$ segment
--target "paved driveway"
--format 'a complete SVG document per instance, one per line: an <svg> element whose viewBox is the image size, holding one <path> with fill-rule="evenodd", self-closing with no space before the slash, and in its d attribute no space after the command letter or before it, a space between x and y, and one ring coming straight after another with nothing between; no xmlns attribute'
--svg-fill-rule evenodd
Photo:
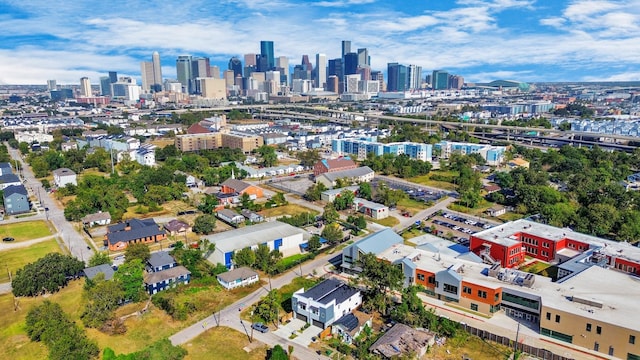
<svg viewBox="0 0 640 360"><path fill-rule="evenodd" d="M283 338L288 339L294 332L297 336L293 339L291 341L306 347L313 342L312 337L317 337L322 330L321 328L314 326L310 326L301 333L298 331L305 325L305 321L299 319L293 318L289 323L282 326L277 330L273 333Z"/></svg>

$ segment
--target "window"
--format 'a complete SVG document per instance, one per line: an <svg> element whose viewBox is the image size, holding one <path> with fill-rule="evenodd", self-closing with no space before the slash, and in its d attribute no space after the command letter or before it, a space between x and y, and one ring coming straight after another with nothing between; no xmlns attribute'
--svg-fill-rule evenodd
<svg viewBox="0 0 640 360"><path fill-rule="evenodd" d="M631 345L635 344L635 336L633 335L629 335L629 344L633 344Z"/></svg>
<svg viewBox="0 0 640 360"><path fill-rule="evenodd" d="M594 351L599 351L599 344L600 343L596 342L594 344Z"/></svg>
<svg viewBox="0 0 640 360"><path fill-rule="evenodd" d="M466 286L463 287L463 292L467 294L471 294L471 288Z"/></svg>
<svg viewBox="0 0 640 360"><path fill-rule="evenodd" d="M500 295L500 293L495 293L494 296L494 300L495 302L499 301Z"/></svg>
<svg viewBox="0 0 640 360"><path fill-rule="evenodd" d="M478 311L478 305L473 303L471 303L470 307L472 311Z"/></svg>
<svg viewBox="0 0 640 360"><path fill-rule="evenodd" d="M431 284L436 284L435 277L431 276L428 279L428 283Z"/></svg>
<svg viewBox="0 0 640 360"><path fill-rule="evenodd" d="M592 328L592 324L588 323L586 325L586 331L590 332Z"/></svg>
<svg viewBox="0 0 640 360"><path fill-rule="evenodd" d="M417 274L417 279L420 281L424 281L425 279L425 278L424 274Z"/></svg>
<svg viewBox="0 0 640 360"><path fill-rule="evenodd" d="M549 243L547 242L543 242L542 245L544 248L549 248Z"/></svg>
<svg viewBox="0 0 640 360"><path fill-rule="evenodd" d="M546 318L547 320L551 320L551 313L547 312L546 314Z"/></svg>
<svg viewBox="0 0 640 360"><path fill-rule="evenodd" d="M596 333L600 335L602 332L602 328L599 326L597 326L596 329Z"/></svg>
<svg viewBox="0 0 640 360"><path fill-rule="evenodd" d="M478 297L485 298L486 300L487 296L487 292L482 290L478 290Z"/></svg>
<svg viewBox="0 0 640 360"><path fill-rule="evenodd" d="M447 284L443 284L443 291L448 293L457 294L458 288L458 287L453 285Z"/></svg>
<svg viewBox="0 0 640 360"><path fill-rule="evenodd" d="M560 315L555 315L555 322L558 323L560 322Z"/></svg>
<svg viewBox="0 0 640 360"><path fill-rule="evenodd" d="M611 356L615 355L614 354L614 349L611 345L609 348L608 354Z"/></svg>

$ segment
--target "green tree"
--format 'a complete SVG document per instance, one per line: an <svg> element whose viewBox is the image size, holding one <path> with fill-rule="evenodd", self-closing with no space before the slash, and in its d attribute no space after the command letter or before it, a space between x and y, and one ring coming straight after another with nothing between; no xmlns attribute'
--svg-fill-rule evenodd
<svg viewBox="0 0 640 360"><path fill-rule="evenodd" d="M312 149L306 151L299 152L295 155L300 161L300 165L304 166L305 167L313 167L321 158L319 151L316 149Z"/></svg>
<svg viewBox="0 0 640 360"><path fill-rule="evenodd" d="M344 189L346 190L342 190L340 194L336 197L333 203L334 204L334 208L339 211L342 210L350 209L353 205L354 200L355 196L351 190Z"/></svg>
<svg viewBox="0 0 640 360"><path fill-rule="evenodd" d="M88 301L81 316L82 321L86 327L98 328L104 325L105 322L114 318L116 309L124 298L124 292L120 283L116 281L106 281L103 276L101 279L94 279L94 286L85 289L85 295Z"/></svg>
<svg viewBox="0 0 640 360"><path fill-rule="evenodd" d="M95 252L93 256L89 259L88 266L91 267L105 264L110 265L111 265L111 260L107 253L101 252Z"/></svg>
<svg viewBox="0 0 640 360"><path fill-rule="evenodd" d="M319 182L314 185L308 188L304 196L306 200L311 201L317 201L321 199L321 195L325 190L326 192L327 188L323 183Z"/></svg>
<svg viewBox="0 0 640 360"><path fill-rule="evenodd" d="M136 258L120 266L114 274L113 278L120 283L124 292L124 298L136 302L140 301L144 293L143 290L143 272L144 266L140 259Z"/></svg>
<svg viewBox="0 0 640 360"><path fill-rule="evenodd" d="M270 350L270 354L269 355L268 360L289 360L289 358L286 352L282 347L280 344L276 345Z"/></svg>
<svg viewBox="0 0 640 360"><path fill-rule="evenodd" d="M239 267L244 266L250 266L250 267L254 265L256 261L256 256L254 251L250 248L245 248L234 252L233 257L233 261L235 266Z"/></svg>
<svg viewBox="0 0 640 360"><path fill-rule="evenodd" d="M151 256L149 247L143 243L135 243L127 246L125 250L125 262L130 262L137 259L143 264L146 264L150 257Z"/></svg>
<svg viewBox="0 0 640 360"><path fill-rule="evenodd" d="M206 194L202 202L198 206L198 210L202 211L205 214L212 214L215 209L218 205L219 203L217 197L212 195Z"/></svg>
<svg viewBox="0 0 640 360"><path fill-rule="evenodd" d="M358 195L358 197L363 198L367 200L371 200L372 198L372 191L371 184L367 182L365 182L359 184Z"/></svg>
<svg viewBox="0 0 640 360"><path fill-rule="evenodd" d="M313 235L308 242L308 251L313 252L317 251L321 246L320 237L317 235Z"/></svg>
<svg viewBox="0 0 640 360"><path fill-rule="evenodd" d="M192 230L197 234L207 234L211 233L215 229L216 219L214 215L208 214L204 214L199 216L195 219L194 224Z"/></svg>
<svg viewBox="0 0 640 360"><path fill-rule="evenodd" d="M30 147L28 143L24 142L20 142L18 146L19 150L23 156L29 153Z"/></svg>
<svg viewBox="0 0 640 360"><path fill-rule="evenodd" d="M339 225L334 223L329 223L331 224L326 225L323 230L321 234L321 237L325 239L330 244L335 244L341 241L343 235L341 229Z"/></svg>
<svg viewBox="0 0 640 360"><path fill-rule="evenodd" d="M324 208L324 211L322 216L325 222L329 223L333 223L339 219L339 214L335 207L333 203L327 203Z"/></svg>
<svg viewBox="0 0 640 360"><path fill-rule="evenodd" d="M367 287L371 299L373 307L384 314L390 305L390 293L394 291L399 291L402 287L404 279L403 273L400 267L378 259L375 254L367 253L359 257L359 261L360 266L363 270L359 275L359 280Z"/></svg>
<svg viewBox="0 0 640 360"><path fill-rule="evenodd" d="M261 164L265 167L271 167L276 165L277 163L277 156L274 148L267 145L264 145L260 147L255 151L261 156Z"/></svg>
<svg viewBox="0 0 640 360"><path fill-rule="evenodd" d="M266 296L261 299L255 307L254 312L254 316L263 320L268 323L272 321L275 325L279 317L280 299L280 295L277 289L272 289Z"/></svg>
<svg viewBox="0 0 640 360"><path fill-rule="evenodd" d="M254 266L255 266L264 272L268 272L270 263L270 251L269 247L265 244L259 244L257 249L255 251L255 262Z"/></svg>
<svg viewBox="0 0 640 360"><path fill-rule="evenodd" d="M85 266L85 264L74 257L57 253L50 253L39 259L35 262L26 265L17 271L11 282L13 294L16 296L37 296L48 292L55 293L68 284L69 279L76 277Z"/></svg>

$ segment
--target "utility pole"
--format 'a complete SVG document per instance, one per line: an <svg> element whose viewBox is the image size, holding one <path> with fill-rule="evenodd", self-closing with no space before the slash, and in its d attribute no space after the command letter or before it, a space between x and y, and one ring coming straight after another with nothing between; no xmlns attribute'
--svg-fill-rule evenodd
<svg viewBox="0 0 640 360"><path fill-rule="evenodd" d="M241 318L240 322L250 342L251 343L252 343L252 339L248 332L244 323L242 319Z"/></svg>
<svg viewBox="0 0 640 360"><path fill-rule="evenodd" d="M516 354L518 350L517 347L519 336L520 327L520 323L518 321L517 328L516 337L514 345L514 355Z"/></svg>

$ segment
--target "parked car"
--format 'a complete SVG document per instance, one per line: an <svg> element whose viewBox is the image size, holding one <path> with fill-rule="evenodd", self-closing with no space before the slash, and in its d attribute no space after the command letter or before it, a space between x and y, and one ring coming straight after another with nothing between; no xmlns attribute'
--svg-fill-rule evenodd
<svg viewBox="0 0 640 360"><path fill-rule="evenodd" d="M6 237L2 239L2 241L7 242L11 242L15 240L14 238L10 237Z"/></svg>
<svg viewBox="0 0 640 360"><path fill-rule="evenodd" d="M265 325L263 323L257 322L259 323L253 323L252 326L253 329L259 331L263 333L267 333L269 330L269 328Z"/></svg>

